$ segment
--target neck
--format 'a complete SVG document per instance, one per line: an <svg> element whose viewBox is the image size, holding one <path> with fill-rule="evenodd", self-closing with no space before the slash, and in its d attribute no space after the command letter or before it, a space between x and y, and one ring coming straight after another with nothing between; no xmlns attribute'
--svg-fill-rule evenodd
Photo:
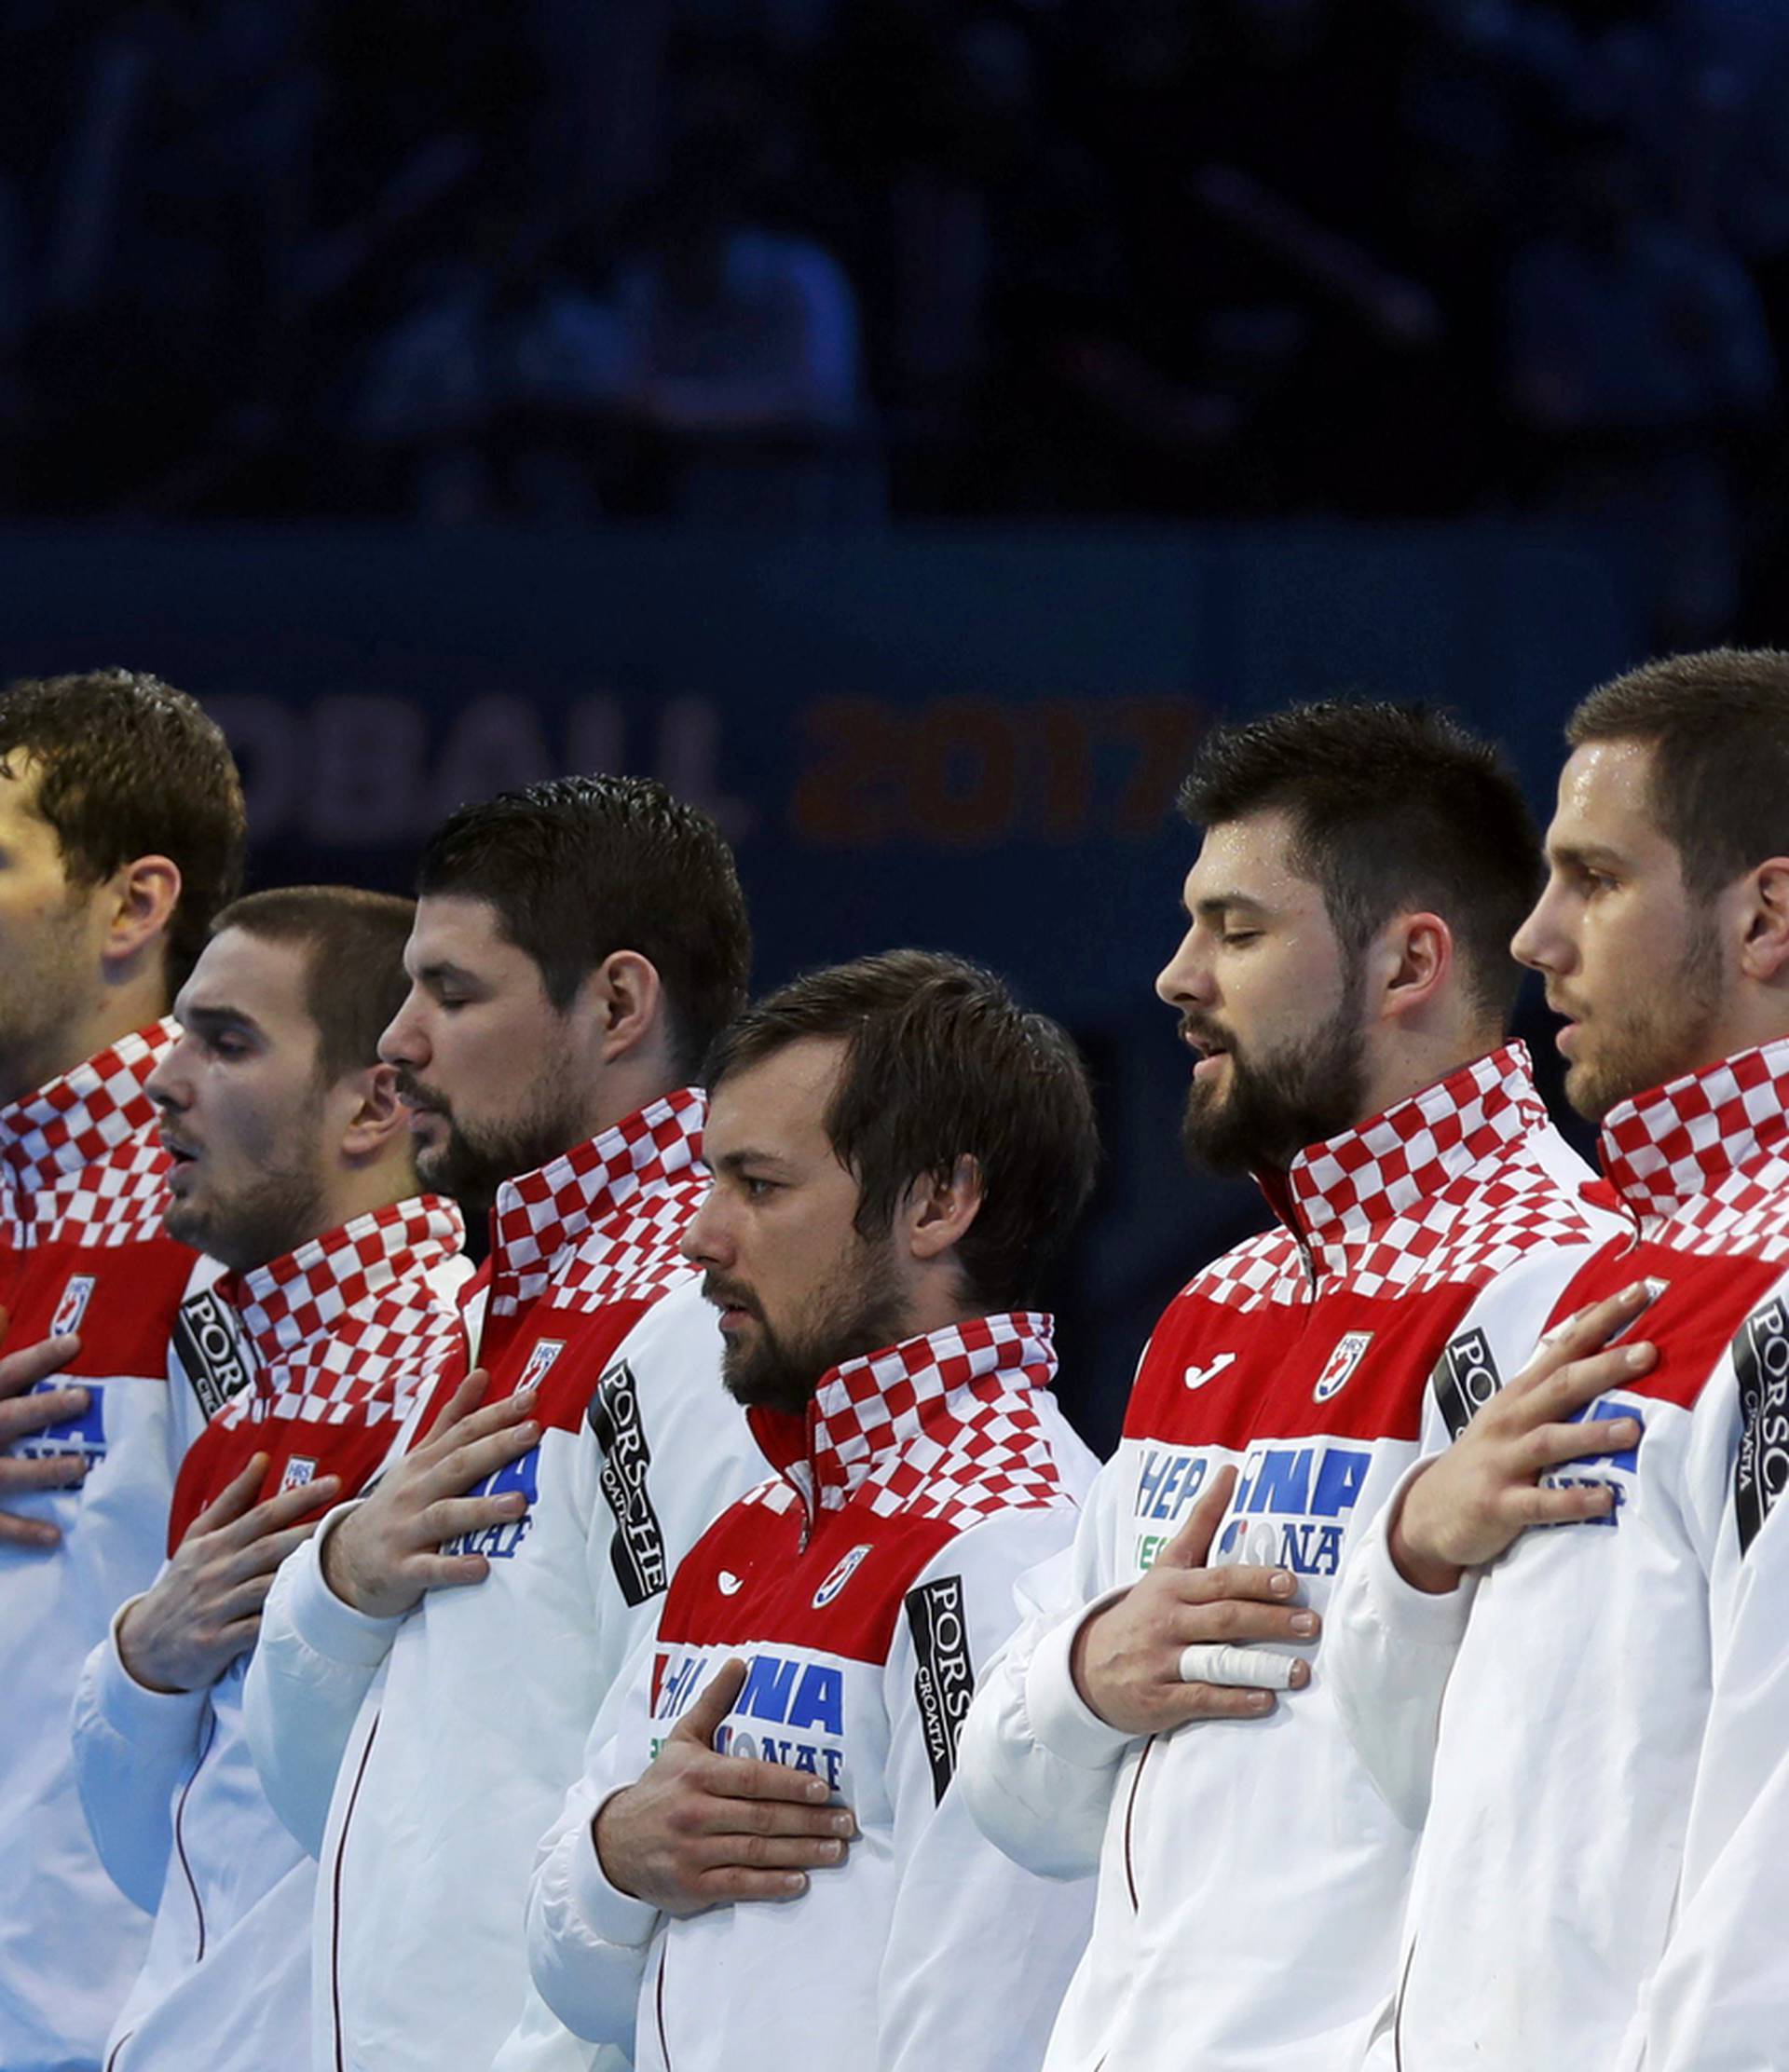
<svg viewBox="0 0 1789 2072"><path fill-rule="evenodd" d="M603 1135L641 1110L678 1091L688 1082L675 1073L665 1060L621 1060L600 1074L580 1118L581 1133L566 1150Z"/></svg>
<svg viewBox="0 0 1789 2072"><path fill-rule="evenodd" d="M1416 1037L1387 1047L1369 1074L1366 1104L1359 1121L1363 1124L1447 1078L1477 1059L1500 1047L1505 1039L1497 1024L1483 1024L1466 1029Z"/></svg>
<svg viewBox="0 0 1789 2072"><path fill-rule="evenodd" d="M335 1174L310 1220L246 1272L266 1265L378 1210L414 1196L419 1191L407 1146L400 1157L389 1157L364 1168Z"/></svg>

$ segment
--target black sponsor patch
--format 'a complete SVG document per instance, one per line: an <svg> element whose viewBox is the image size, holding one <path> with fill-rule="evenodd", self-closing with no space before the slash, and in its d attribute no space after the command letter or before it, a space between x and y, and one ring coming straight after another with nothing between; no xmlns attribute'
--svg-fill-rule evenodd
<svg viewBox="0 0 1789 2072"><path fill-rule="evenodd" d="M1765 1305L1747 1319L1734 1341L1732 1351L1737 1378L1742 1429L1735 1468L1734 1502L1741 1555L1746 1553L1789 1479L1789 1311L1781 1298Z"/></svg>
<svg viewBox="0 0 1789 2072"><path fill-rule="evenodd" d="M906 1595L905 1605L918 1660L913 1689L935 1789L935 1803L941 1801L954 1773L958 1739L976 1687L969 1650L961 1576L949 1576L922 1586Z"/></svg>
<svg viewBox="0 0 1789 2072"><path fill-rule="evenodd" d="M1503 1384L1484 1331L1475 1329L1463 1332L1450 1342L1433 1373L1431 1384L1439 1406L1452 1438L1457 1439L1476 1411L1492 1399Z"/></svg>
<svg viewBox="0 0 1789 2072"><path fill-rule="evenodd" d="M207 1421L251 1380L247 1351L236 1331L234 1312L212 1289L206 1289L186 1299L177 1310L172 1336L174 1352L186 1374Z"/></svg>
<svg viewBox="0 0 1789 2072"><path fill-rule="evenodd" d="M632 1607L664 1590L668 1578L662 1535L648 1490L649 1450L642 1424L635 1381L626 1361L620 1362L606 1372L591 1400L586 1417L606 1455L599 1484L617 1523L610 1546L610 1561L626 1602Z"/></svg>

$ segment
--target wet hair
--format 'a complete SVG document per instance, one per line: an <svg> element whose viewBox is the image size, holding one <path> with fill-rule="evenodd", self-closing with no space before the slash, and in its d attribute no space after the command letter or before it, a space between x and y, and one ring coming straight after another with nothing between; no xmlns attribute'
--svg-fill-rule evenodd
<svg viewBox="0 0 1789 2072"><path fill-rule="evenodd" d="M1400 911L1432 910L1448 922L1471 997L1485 1014L1505 1017L1512 1006L1523 975L1509 954L1509 941L1537 897L1543 876L1538 829L1515 779L1496 749L1444 714L1413 702L1325 701L1215 728L1201 743L1180 798L1186 818L1206 828L1270 809L1286 812L1293 827L1292 867L1320 888L1329 920L1345 951L1358 957L1377 931Z"/></svg>
<svg viewBox="0 0 1789 2072"><path fill-rule="evenodd" d="M1028 1306L1036 1301L1041 1275L1086 1207L1099 1162L1098 1132L1086 1069L1070 1037L1054 1020L1021 1009L999 976L953 956L906 948L810 973L758 1002L728 1028L710 1053L706 1070L710 1089L803 1038L840 1039L846 1047L840 1077L822 1121L834 1152L859 1185L855 1227L866 1240L887 1234L904 1193L916 1181L949 1179L963 1156L976 1160L984 1192L979 1210L957 1247L964 1297L985 1311Z"/></svg>

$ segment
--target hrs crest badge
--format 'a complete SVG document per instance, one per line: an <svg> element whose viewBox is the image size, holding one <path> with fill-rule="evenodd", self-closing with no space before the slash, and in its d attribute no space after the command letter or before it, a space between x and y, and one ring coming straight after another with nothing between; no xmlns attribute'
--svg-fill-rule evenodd
<svg viewBox="0 0 1789 2072"><path fill-rule="evenodd" d="M51 1320L50 1336L59 1336L77 1330L82 1323L96 1286L96 1277L89 1275L74 1275L69 1278Z"/></svg>
<svg viewBox="0 0 1789 2072"><path fill-rule="evenodd" d="M1374 1335L1370 1329L1345 1332L1336 1343L1315 1385L1313 1395L1317 1402L1327 1402L1338 1393L1357 1370Z"/></svg>
<svg viewBox="0 0 1789 2072"><path fill-rule="evenodd" d="M565 1341L543 1339L537 1342L530 1352L523 1372L516 1384L514 1394L539 1384L552 1368L564 1348Z"/></svg>
<svg viewBox="0 0 1789 2072"><path fill-rule="evenodd" d="M811 1602L813 1609L822 1609L840 1595L871 1548L868 1544L859 1544L852 1547L836 1565L815 1592Z"/></svg>

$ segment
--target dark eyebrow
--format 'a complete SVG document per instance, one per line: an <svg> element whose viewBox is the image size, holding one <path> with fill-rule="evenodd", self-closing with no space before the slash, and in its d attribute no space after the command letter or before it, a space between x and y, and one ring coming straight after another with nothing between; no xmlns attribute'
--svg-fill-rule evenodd
<svg viewBox="0 0 1789 2072"><path fill-rule="evenodd" d="M1239 892L1233 891L1204 896L1195 901L1191 911L1198 918L1210 921L1218 921L1234 915L1259 920L1268 919L1269 909L1264 903Z"/></svg>
<svg viewBox="0 0 1789 2072"><path fill-rule="evenodd" d="M259 1038L266 1033L253 1016L243 1010L225 1005L193 1006L179 1016L183 1026L202 1034L212 1034L228 1029L241 1029Z"/></svg>
<svg viewBox="0 0 1789 2072"><path fill-rule="evenodd" d="M474 974L445 960L436 960L419 966L414 975L415 982L429 985L457 982L475 986L479 983Z"/></svg>
<svg viewBox="0 0 1789 2072"><path fill-rule="evenodd" d="M747 1167L771 1167L783 1171L790 1170L787 1161L772 1152L746 1147L708 1159L711 1168L735 1178L742 1177Z"/></svg>
<svg viewBox="0 0 1789 2072"><path fill-rule="evenodd" d="M1618 869L1624 867L1624 860L1615 852L1599 845L1566 842L1548 845L1548 854L1552 864L1572 868L1598 870Z"/></svg>

